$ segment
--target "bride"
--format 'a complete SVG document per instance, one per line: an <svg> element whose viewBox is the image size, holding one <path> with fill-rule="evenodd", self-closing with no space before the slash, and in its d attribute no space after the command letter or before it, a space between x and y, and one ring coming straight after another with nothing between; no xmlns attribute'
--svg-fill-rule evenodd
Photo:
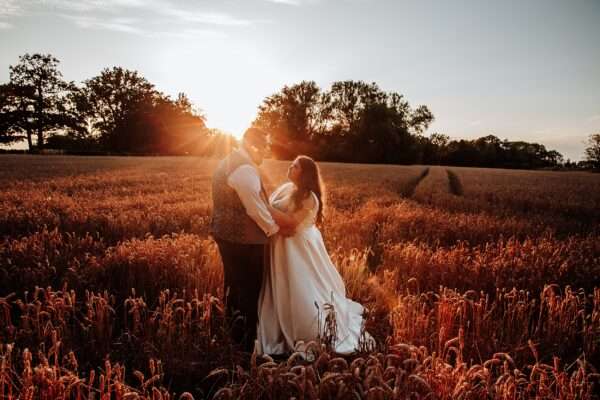
<svg viewBox="0 0 600 400"><path fill-rule="evenodd" d="M314 160L305 156L299 156L290 166L288 172L289 181L276 189L269 199L271 213L278 225L295 230L293 236L276 235L270 242L270 268L265 271L258 306L257 354L283 354L295 351L304 351L303 344L316 339L325 325L325 304L331 304L335 310L337 335L334 342L335 351L342 354L352 353L358 349L363 323L363 305L346 298L345 286L339 273L331 261L316 223L321 222L323 213L322 188L319 170ZM369 334L365 332L366 340L373 341Z"/></svg>

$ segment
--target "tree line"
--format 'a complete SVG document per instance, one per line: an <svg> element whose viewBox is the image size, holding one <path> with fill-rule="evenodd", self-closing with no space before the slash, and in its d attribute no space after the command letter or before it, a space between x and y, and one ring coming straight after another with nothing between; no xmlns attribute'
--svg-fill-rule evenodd
<svg viewBox="0 0 600 400"><path fill-rule="evenodd" d="M544 168L576 165L565 161L560 153L554 150L549 150L542 144L519 141L502 140L492 134L471 140L458 139L453 141L447 135L436 133L427 136L423 134L434 120L434 116L425 104L412 108L400 93L382 91L376 83L367 83L360 81L334 82L329 90L324 91L312 81L304 81L298 84L283 87L279 92L267 97L259 107L258 115L253 124L271 132L273 137L272 152L276 158L290 159L299 153L311 155L316 159L347 162L405 164L437 164L461 166L508 168Z"/></svg>
<svg viewBox="0 0 600 400"><path fill-rule="evenodd" d="M38 151L49 148L84 153L124 153L221 156L237 144L234 138L216 129L207 129L205 117L182 92L174 99L159 91L139 73L119 67L105 68L96 76L77 84L64 80L57 59L49 54L24 54L10 70L10 82L0 85L0 143L8 144L26 140L30 151ZM425 164L511 168L536 168L570 166L556 150L547 150L543 144L503 140L491 134L472 140L451 140L446 134L434 133L428 136L424 134L435 118L426 105L412 107L400 93L383 91L377 84L351 80L334 82L329 89L323 90L312 80L288 86L262 100L253 124L270 132L272 137L271 152L275 159L290 159L299 154L307 154L318 160L362 163ZM587 154L587 165L598 167L598 150L594 150L592 134Z"/></svg>
<svg viewBox="0 0 600 400"><path fill-rule="evenodd" d="M40 151L50 148L85 153L114 153L223 155L235 140L217 130L206 128L205 116L195 109L187 96L182 92L174 99L162 93L137 72L118 67L104 69L96 76L86 80L80 85L64 80L59 68L59 61L50 54L25 54L19 58L18 64L10 67L10 82L0 85L0 143L8 144L27 140L29 151Z"/></svg>

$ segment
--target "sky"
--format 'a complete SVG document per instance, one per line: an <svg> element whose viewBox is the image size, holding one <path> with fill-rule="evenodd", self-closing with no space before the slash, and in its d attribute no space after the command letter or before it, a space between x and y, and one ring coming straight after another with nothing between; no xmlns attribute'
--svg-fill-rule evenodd
<svg viewBox="0 0 600 400"><path fill-rule="evenodd" d="M98 74L103 68L118 66L137 70L161 91L174 96L183 91L207 117L207 125L239 136L255 117L261 100L288 85L312 79L325 91L338 80L360 80L377 83L383 90L403 94L412 106L426 104L436 117L426 134L441 132L453 138L473 138L493 134L503 139L533 141L557 150L572 160L582 159L586 136L600 131L600 0L504 0L500 1L420 0L102 0L0 0L0 83L9 81L9 65L14 65L24 53L50 53L59 59L64 78L79 83Z"/></svg>

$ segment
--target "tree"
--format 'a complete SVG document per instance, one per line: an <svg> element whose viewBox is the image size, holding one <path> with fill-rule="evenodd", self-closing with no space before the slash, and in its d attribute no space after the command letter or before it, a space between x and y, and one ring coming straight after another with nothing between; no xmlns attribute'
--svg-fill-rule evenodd
<svg viewBox="0 0 600 400"><path fill-rule="evenodd" d="M376 83L367 83L360 81L334 82L330 91L324 95L324 115L328 116L329 136L341 136L345 138L340 146L335 146L338 152L346 153L346 156L336 158L349 161L377 163L409 163L419 161L421 157L417 138L429 125L433 120L433 116L426 106L421 106L413 111L403 96L397 93L387 93L382 91Z"/></svg>
<svg viewBox="0 0 600 400"><path fill-rule="evenodd" d="M435 132L430 135L430 140L432 144L438 147L446 147L450 141L450 137L447 135Z"/></svg>
<svg viewBox="0 0 600 400"><path fill-rule="evenodd" d="M551 150L546 152L546 154L544 158L545 160L549 165L550 166L555 166L553 167L559 166L564 163L564 158L562 154L555 150Z"/></svg>
<svg viewBox="0 0 600 400"><path fill-rule="evenodd" d="M330 133L334 133L340 135L346 135L358 132L358 126L363 115L364 110L369 107L373 107L377 104L381 104L386 102L386 95L379 88L376 83L368 84L362 81L349 81L334 82L331 88L323 98L324 102L323 106L324 114L327 118L327 123Z"/></svg>
<svg viewBox="0 0 600 400"><path fill-rule="evenodd" d="M319 159L343 161L386 163L411 162L418 160L416 136L420 135L431 123L433 116L425 105L413 110L400 94L383 92L376 83L349 81L334 82L329 91L323 93L315 83L305 81L292 86L285 86L281 91L266 98L261 106L255 124L271 132L274 138L272 147L273 153L277 158L291 158L301 153L309 154Z"/></svg>
<svg viewBox="0 0 600 400"><path fill-rule="evenodd" d="M421 145L422 151L422 162L426 164L441 164L442 160L446 159L447 153L447 147L450 140L449 136L444 134L435 132L430 135L429 138L423 138Z"/></svg>
<svg viewBox="0 0 600 400"><path fill-rule="evenodd" d="M37 149L43 149L45 136L50 133L75 126L73 116L69 111L70 103L68 96L74 88L74 84L63 80L62 75L58 68L59 60L49 54L25 54L19 58L19 64L10 67L10 86L4 89L6 94L2 112L7 118L2 130L6 136L26 137L31 151L33 145L31 136L35 133L37 137Z"/></svg>
<svg viewBox="0 0 600 400"><path fill-rule="evenodd" d="M478 165L488 167L495 167L501 165L503 161L503 157L504 153L502 147L502 140L491 134L477 139L473 143L479 153L479 157Z"/></svg>
<svg viewBox="0 0 600 400"><path fill-rule="evenodd" d="M154 86L136 72L117 67L110 69L105 69L97 76L85 81L80 100L80 109L85 110L86 116L89 120L94 134L98 136L101 144L106 150L127 151L140 144L138 138L132 138L131 133L133 119L139 119L144 112L150 112L160 97Z"/></svg>
<svg viewBox="0 0 600 400"><path fill-rule="evenodd" d="M445 154L440 158L444 164L466 166L533 169L538 168L557 167L563 163L563 156L555 150L547 150L544 145L520 141L511 142L507 140L502 141L494 135L489 135L472 140L460 140L450 141L445 148Z"/></svg>
<svg viewBox="0 0 600 400"><path fill-rule="evenodd" d="M31 140L33 129L31 124L29 115L31 112L27 107L27 103L22 100L30 96L18 95L20 89L9 83L0 85L0 143L7 144L18 142L24 139L28 139L29 146L30 150L32 146Z"/></svg>
<svg viewBox="0 0 600 400"><path fill-rule="evenodd" d="M585 150L585 160L591 165L593 169L600 170L600 132L595 134L591 134L588 139L587 143L588 147Z"/></svg>
<svg viewBox="0 0 600 400"><path fill-rule="evenodd" d="M116 66L111 69L105 69L97 76L85 81L80 94L75 102L80 112L84 114L92 133L104 151L165 154L196 154L204 152L208 133L205 123L205 117L193 107L192 103L184 93L180 93L175 100L156 90L154 86L136 71L131 71Z"/></svg>
<svg viewBox="0 0 600 400"><path fill-rule="evenodd" d="M432 112L425 105L421 105L414 110L415 111L410 112L408 123L408 128L412 133L419 134L423 133L435 119Z"/></svg>
<svg viewBox="0 0 600 400"><path fill-rule="evenodd" d="M454 140L449 143L447 147L447 157L445 161L443 161L444 164L462 166L480 166L480 155L473 141L464 140Z"/></svg>
<svg viewBox="0 0 600 400"><path fill-rule="evenodd" d="M128 126L127 135L129 139L129 148L121 149L133 152L167 154L202 154L207 146L209 133L206 127L204 116L194 110L192 104L184 93L180 93L175 101L161 94L152 103L139 108L137 112L129 116L127 126Z"/></svg>
<svg viewBox="0 0 600 400"><path fill-rule="evenodd" d="M301 83L290 86L284 86L281 91L266 98L259 107L258 115L253 124L270 132L272 141L272 152L277 158L288 159L292 158L301 152L305 153L311 151L306 147L318 134L322 128L321 91L314 81L302 81Z"/></svg>

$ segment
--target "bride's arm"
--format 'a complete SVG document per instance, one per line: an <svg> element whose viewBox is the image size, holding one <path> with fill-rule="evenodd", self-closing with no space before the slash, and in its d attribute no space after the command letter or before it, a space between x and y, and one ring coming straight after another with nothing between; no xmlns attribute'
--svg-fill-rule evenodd
<svg viewBox="0 0 600 400"><path fill-rule="evenodd" d="M269 210L271 214L277 225L279 225L281 229L294 231L297 227L300 224L306 219L316 206L316 202L314 198L310 197L302 202L302 207L298 210L291 213L286 213L269 205Z"/></svg>
<svg viewBox="0 0 600 400"><path fill-rule="evenodd" d="M268 208L271 214L277 225L284 229L293 230L297 227L298 223L295 218L291 215L289 215L284 212L273 207L269 205Z"/></svg>

